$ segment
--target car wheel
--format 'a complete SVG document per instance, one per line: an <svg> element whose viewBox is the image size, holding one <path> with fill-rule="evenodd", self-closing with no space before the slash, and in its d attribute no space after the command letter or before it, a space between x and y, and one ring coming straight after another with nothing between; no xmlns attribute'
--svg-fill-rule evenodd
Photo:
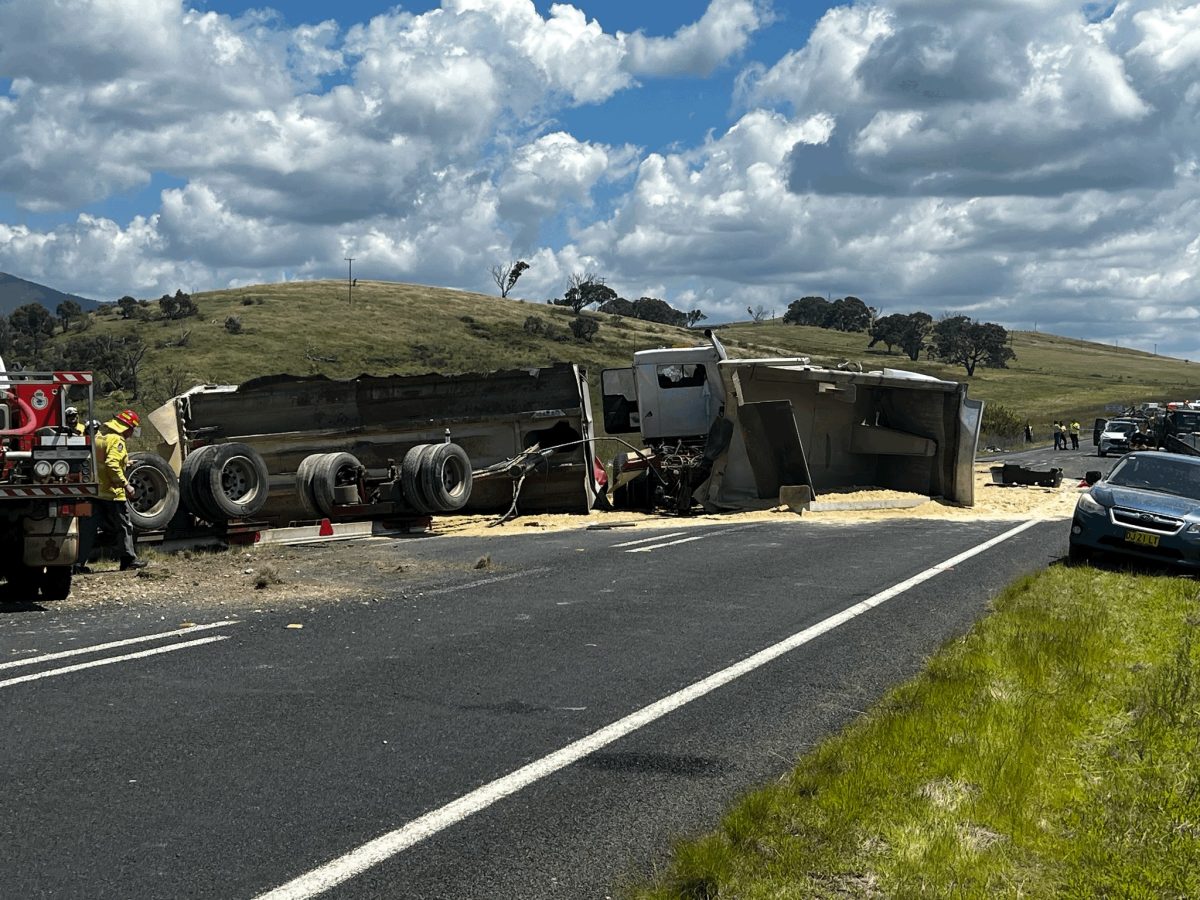
<svg viewBox="0 0 1200 900"><path fill-rule="evenodd" d="M1068 550L1068 561L1070 565L1086 565L1090 558L1090 551L1086 548L1078 544L1070 543Z"/></svg>
<svg viewBox="0 0 1200 900"><path fill-rule="evenodd" d="M197 478L205 501L210 502L213 510L223 520L253 516L266 504L269 485L269 474L264 460L253 448L241 443L215 444L216 452L211 455Z"/></svg>
<svg viewBox="0 0 1200 900"><path fill-rule="evenodd" d="M131 453L127 478L136 490L135 498L127 502L131 521L134 527L143 531L163 529L171 520L177 511L180 501L180 490L179 479L166 461L154 453L144 452Z"/></svg>
<svg viewBox="0 0 1200 900"><path fill-rule="evenodd" d="M295 474L296 490L298 497L307 517L313 519L320 518L322 515L317 506L313 491L313 473L317 464L324 454L311 454L303 459Z"/></svg>
<svg viewBox="0 0 1200 900"><path fill-rule="evenodd" d="M220 518L215 510L211 508L207 498L207 491L202 489L207 462L218 450L218 445L205 445L189 453L182 464L179 478L180 496L185 509L197 518L210 523L216 523Z"/></svg>
<svg viewBox="0 0 1200 900"><path fill-rule="evenodd" d="M401 488L405 502L416 512L420 514L428 514L433 511L423 494L421 474L421 461L425 451L429 449L431 445L427 444L418 444L407 451L402 459L401 468Z"/></svg>
<svg viewBox="0 0 1200 900"><path fill-rule="evenodd" d="M1108 457L1106 451L1102 450L1098 450L1098 456L1102 458Z"/></svg>
<svg viewBox="0 0 1200 900"><path fill-rule="evenodd" d="M421 460L421 483L423 499L437 512L451 512L461 509L469 500L473 482L471 466L467 453L458 445L451 443L436 444L424 453Z"/></svg>
<svg viewBox="0 0 1200 900"><path fill-rule="evenodd" d="M358 470L362 468L360 461L348 452L336 452L321 455L313 465L311 472L311 490L313 503L321 516L330 516L333 512L335 501L335 489L340 485L358 483Z"/></svg>

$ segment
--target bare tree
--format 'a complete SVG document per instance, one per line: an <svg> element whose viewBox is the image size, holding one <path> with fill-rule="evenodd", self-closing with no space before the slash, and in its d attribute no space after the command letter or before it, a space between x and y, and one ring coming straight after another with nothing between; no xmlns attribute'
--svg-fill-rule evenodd
<svg viewBox="0 0 1200 900"><path fill-rule="evenodd" d="M586 284L601 286L606 285L606 279L591 271L584 273L575 272L569 276L567 284L567 289L580 289Z"/></svg>
<svg viewBox="0 0 1200 900"><path fill-rule="evenodd" d="M747 307L747 311L751 318L751 321L755 324L760 324L767 318L769 311L764 305L760 304L755 307Z"/></svg>
<svg viewBox="0 0 1200 900"><path fill-rule="evenodd" d="M500 296L505 299L525 270L531 267L521 259L513 263L492 266L491 273L493 279L500 291Z"/></svg>

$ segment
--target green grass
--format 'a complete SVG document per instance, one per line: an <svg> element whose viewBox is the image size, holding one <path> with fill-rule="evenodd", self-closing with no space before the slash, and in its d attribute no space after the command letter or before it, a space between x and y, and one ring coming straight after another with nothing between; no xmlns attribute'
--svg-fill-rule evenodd
<svg viewBox="0 0 1200 900"><path fill-rule="evenodd" d="M150 347L144 363L141 407L149 408L172 394L172 389L197 383L236 383L258 375L285 373L351 377L362 374L484 371L571 361L592 370L628 364L635 350L692 344L703 340L701 332L594 314L602 326L593 343L575 341L568 330L570 311L535 301L522 301L442 288L386 282L359 282L350 305L344 282L320 281L253 286L193 295L202 316L182 321L124 321L114 314L94 317L93 333L138 331ZM970 381L970 396L1009 407L1020 419L1033 421L1040 440L1052 419L1077 418L1086 425L1109 404L1200 397L1200 366L1180 360L1038 333L1013 332L1013 346L1017 359L1005 370L979 369ZM720 326L717 331L734 356L809 355L817 362L860 361L865 368L900 367L955 380L965 380L964 370L923 359L915 364L899 351L888 354L880 347L867 350L867 336L786 325L777 321ZM557 333L552 337L527 333L524 322L538 316ZM239 316L244 332L233 336L223 328L226 317ZM190 331L187 347L165 347L185 330Z"/></svg>
<svg viewBox="0 0 1200 900"><path fill-rule="evenodd" d="M679 845L668 871L657 883L634 891L637 900L673 900L872 896L909 897L1200 897L1200 596L1195 580L1056 567L1011 586L969 636L944 646L919 678L895 690L851 727L803 758L788 778L744 797L712 834Z"/></svg>

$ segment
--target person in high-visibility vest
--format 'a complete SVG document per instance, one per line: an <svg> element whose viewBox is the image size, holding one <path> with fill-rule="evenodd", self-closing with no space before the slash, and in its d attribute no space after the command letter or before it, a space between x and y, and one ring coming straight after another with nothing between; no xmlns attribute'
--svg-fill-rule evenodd
<svg viewBox="0 0 1200 900"><path fill-rule="evenodd" d="M98 467L99 497L93 504L93 515L81 522L78 560L75 572L86 574L91 571L88 566L97 531L101 527L116 538L120 555L120 570L143 568L147 563L137 558L127 500L136 498L136 489L126 480L125 471L128 459L125 437L140 434L140 424L137 414L131 410L124 410L106 423L95 439L96 455Z"/></svg>
<svg viewBox="0 0 1200 900"><path fill-rule="evenodd" d="M1071 444L1071 449L1078 450L1079 448L1079 441L1081 426L1077 420L1072 420L1070 424L1069 429Z"/></svg>

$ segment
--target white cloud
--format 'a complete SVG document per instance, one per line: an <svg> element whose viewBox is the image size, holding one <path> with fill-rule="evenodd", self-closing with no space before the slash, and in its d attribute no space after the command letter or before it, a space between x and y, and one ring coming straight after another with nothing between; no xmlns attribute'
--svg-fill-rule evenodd
<svg viewBox="0 0 1200 900"><path fill-rule="evenodd" d="M883 0L828 9L805 44L740 74L733 113L697 145L644 154L635 129L572 129L621 92L651 91L657 76L706 75L753 52L756 37L792 12L761 0L712 0L695 21L663 36L605 31L603 4L556 4L543 16L530 0L444 0L441 8L417 15L396 8L343 32L333 20L291 27L268 11L233 17L189 10L180 0L0 0L0 73L13 80L0 101L0 208L72 214L55 225L0 224L0 269L90 296L105 297L343 273L341 257L354 254L356 274L490 290L489 266L520 257L532 263L517 292L539 299L560 294L571 272L597 271L625 296L658 296L721 321L760 303L781 313L789 300L808 293L854 294L889 311L954 309L1011 325L1200 353L1194 330L1200 302L1200 2L1125 0L1098 11L1069 0ZM98 212L106 199L145 187L156 174L168 177L158 202L123 218Z"/></svg>

